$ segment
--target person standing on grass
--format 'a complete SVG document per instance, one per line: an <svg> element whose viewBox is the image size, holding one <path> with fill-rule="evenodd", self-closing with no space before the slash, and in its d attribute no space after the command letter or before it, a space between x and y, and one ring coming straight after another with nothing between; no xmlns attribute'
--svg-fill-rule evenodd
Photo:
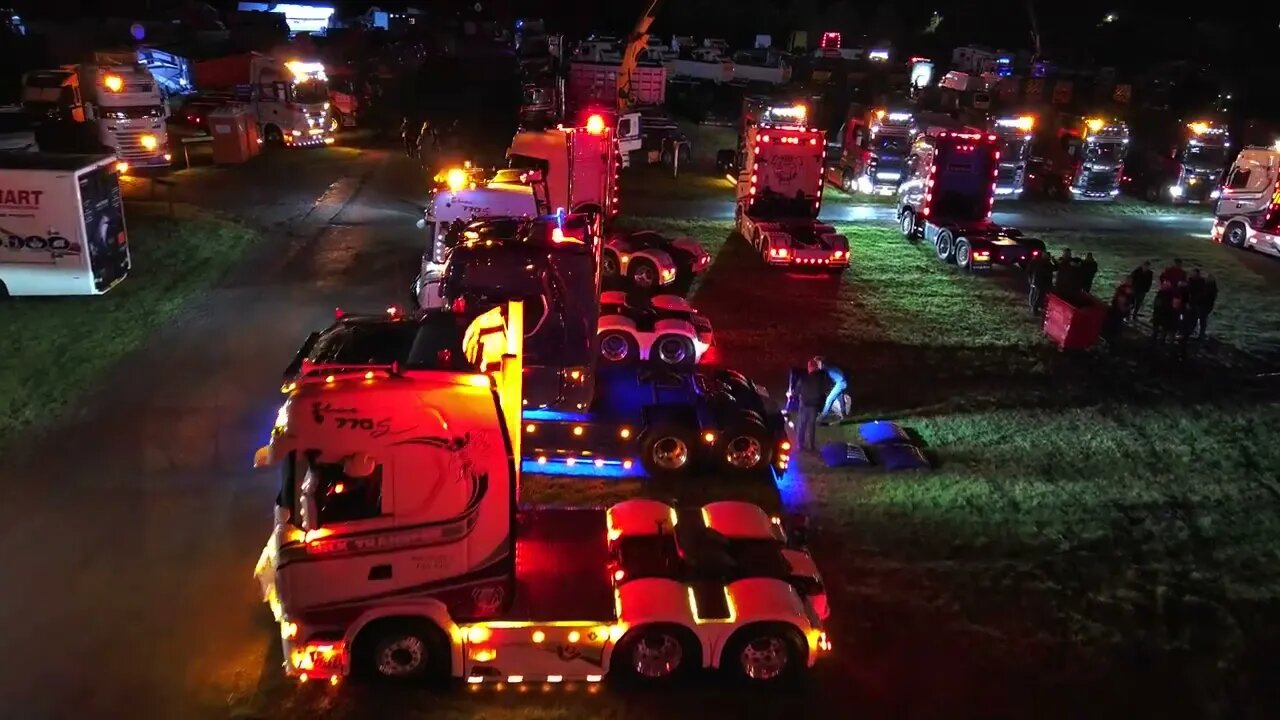
<svg viewBox="0 0 1280 720"><path fill-rule="evenodd" d="M1047 249L1043 254L1033 259L1028 265L1028 305L1032 315L1039 315L1042 311L1045 297L1052 285L1053 279L1054 259Z"/></svg>
<svg viewBox="0 0 1280 720"><path fill-rule="evenodd" d="M1151 289L1154 277L1150 260L1144 262L1132 271L1129 276L1132 282L1133 296L1131 319L1137 320L1144 300Z"/></svg>
<svg viewBox="0 0 1280 720"><path fill-rule="evenodd" d="M846 413L845 400L848 389L848 383L845 373L837 367L828 363L824 357L816 356L813 361L821 372L825 373L830 384L830 388L823 405L821 415L826 417L835 416L835 422L843 421Z"/></svg>
<svg viewBox="0 0 1280 720"><path fill-rule="evenodd" d="M815 360L810 360L807 365L807 373L798 381L799 405L796 423L796 442L801 450L816 450L816 435L817 419L826 399L828 379Z"/></svg>
<svg viewBox="0 0 1280 720"><path fill-rule="evenodd" d="M1157 344L1162 344L1166 341L1170 327L1175 324L1173 301L1175 297L1175 291L1171 283L1167 281L1162 281L1153 302L1152 319L1152 340Z"/></svg>
<svg viewBox="0 0 1280 720"><path fill-rule="evenodd" d="M1085 293L1091 293L1092 286L1098 270L1098 266L1092 252L1087 252L1080 268L1081 273L1080 280L1081 287Z"/></svg>
<svg viewBox="0 0 1280 720"><path fill-rule="evenodd" d="M1176 339L1178 360L1186 360L1188 342L1195 329L1196 317L1186 300L1182 297L1175 295L1173 302L1174 313L1172 325L1172 330Z"/></svg>
<svg viewBox="0 0 1280 720"><path fill-rule="evenodd" d="M1102 335L1107 342L1111 343L1118 337L1124 321L1130 314L1133 300L1132 279L1125 277L1115 291L1107 313Z"/></svg>
<svg viewBox="0 0 1280 720"><path fill-rule="evenodd" d="M1194 330L1198 340L1204 340L1207 329L1207 320L1215 305L1218 293L1217 283L1212 273L1208 273L1198 284L1192 286L1189 294L1190 308L1191 313L1194 317ZM1198 269L1194 272L1199 273Z"/></svg>
<svg viewBox="0 0 1280 720"><path fill-rule="evenodd" d="M1158 279L1162 282L1167 281L1175 288L1178 284L1187 280L1187 274L1183 266L1183 260L1180 258L1175 258L1172 264L1164 269Z"/></svg>

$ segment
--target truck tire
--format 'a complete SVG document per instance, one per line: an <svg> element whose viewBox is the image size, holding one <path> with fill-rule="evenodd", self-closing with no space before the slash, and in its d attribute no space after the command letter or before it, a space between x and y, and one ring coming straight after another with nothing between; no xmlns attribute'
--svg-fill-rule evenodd
<svg viewBox="0 0 1280 720"><path fill-rule="evenodd" d="M656 288L659 283L659 277L658 268L649 260L642 258L638 258L631 261L628 271L628 275L632 284L639 289L648 290Z"/></svg>
<svg viewBox="0 0 1280 720"><path fill-rule="evenodd" d="M620 262L616 253L610 250L605 250L602 255L601 266L602 276L606 279L614 279L620 276Z"/></svg>
<svg viewBox="0 0 1280 720"><path fill-rule="evenodd" d="M280 128L273 124L269 124L264 127L263 134L264 142L269 145L279 147L284 145L284 137Z"/></svg>
<svg viewBox="0 0 1280 720"><path fill-rule="evenodd" d="M624 684L652 686L677 683L690 677L702 667L702 651L700 641L686 628L670 624L653 624L639 627L626 634L619 642L613 651L610 667L611 678Z"/></svg>
<svg viewBox="0 0 1280 720"><path fill-rule="evenodd" d="M639 348L635 338L629 333L613 330L600 333L598 340L600 358L602 362L611 365L620 365L634 363L639 359Z"/></svg>
<svg viewBox="0 0 1280 720"><path fill-rule="evenodd" d="M900 228L904 237L908 240L912 240L916 239L918 231L916 223L916 216L913 210L904 208L900 215Z"/></svg>
<svg viewBox="0 0 1280 720"><path fill-rule="evenodd" d="M694 451L697 433L693 427L671 420L661 420L645 430L642 435L640 445L642 454L641 464L650 477L661 480L677 479L689 475L694 465Z"/></svg>
<svg viewBox="0 0 1280 720"><path fill-rule="evenodd" d="M962 270L966 272L971 271L972 255L972 248L968 240L964 238L958 238L955 243L954 255L957 266Z"/></svg>
<svg viewBox="0 0 1280 720"><path fill-rule="evenodd" d="M756 623L736 631L726 645L719 665L732 679L757 684L779 685L795 680L807 665L807 645L794 627L783 623Z"/></svg>
<svg viewBox="0 0 1280 720"><path fill-rule="evenodd" d="M649 354L650 360L656 360L665 365L676 367L687 367L696 364L697 356L693 341L688 337L672 334L659 335L654 342Z"/></svg>
<svg viewBox="0 0 1280 720"><path fill-rule="evenodd" d="M954 239L950 230L944 229L940 229L935 237L935 251L937 256L940 261L948 263L953 261L954 257Z"/></svg>
<svg viewBox="0 0 1280 720"><path fill-rule="evenodd" d="M1237 248L1245 248L1247 243L1248 230L1245 224L1239 221L1233 221L1227 225L1223 235L1223 240L1225 244Z"/></svg>
<svg viewBox="0 0 1280 720"><path fill-rule="evenodd" d="M10 294L7 287L3 281L0 281L0 301L5 300L10 298Z"/></svg>
<svg viewBox="0 0 1280 720"><path fill-rule="evenodd" d="M853 173L846 170L842 175L841 182L841 188L846 194L851 195L855 194L856 190L856 179Z"/></svg>
<svg viewBox="0 0 1280 720"><path fill-rule="evenodd" d="M721 433L717 451L717 463L725 472L737 475L751 475L767 467L772 460L772 445L770 435L757 416L743 416L732 423Z"/></svg>
<svg viewBox="0 0 1280 720"><path fill-rule="evenodd" d="M399 617L376 620L361 630L354 643L352 669L358 674L385 681L396 682L446 681L450 673L450 651L447 637L432 622L419 618Z"/></svg>

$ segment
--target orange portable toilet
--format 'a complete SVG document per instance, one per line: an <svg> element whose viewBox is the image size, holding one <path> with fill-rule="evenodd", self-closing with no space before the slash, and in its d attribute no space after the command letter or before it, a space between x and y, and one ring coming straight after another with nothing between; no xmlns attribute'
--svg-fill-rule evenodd
<svg viewBox="0 0 1280 720"><path fill-rule="evenodd" d="M245 162L258 153L257 131L256 123L242 106L230 105L216 109L208 114L208 121L212 142L213 159L215 164L236 164Z"/></svg>

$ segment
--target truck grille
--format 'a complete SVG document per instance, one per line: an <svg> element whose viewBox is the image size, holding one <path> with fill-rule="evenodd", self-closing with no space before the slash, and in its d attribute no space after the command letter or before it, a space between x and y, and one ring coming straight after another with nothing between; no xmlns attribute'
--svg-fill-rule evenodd
<svg viewBox="0 0 1280 720"><path fill-rule="evenodd" d="M1084 179L1083 189L1088 192L1100 192L1109 191L1116 186L1116 179L1117 175L1116 171L1107 170L1109 171L1097 171L1088 173Z"/></svg>
<svg viewBox="0 0 1280 720"><path fill-rule="evenodd" d="M118 148L117 153L119 157L134 166L156 165L165 164L163 160L163 148L158 146L155 150L147 150L142 146L141 137L146 134L156 135L158 141L162 139L161 135L155 131L144 129L121 129L116 131L116 137L118 141Z"/></svg>

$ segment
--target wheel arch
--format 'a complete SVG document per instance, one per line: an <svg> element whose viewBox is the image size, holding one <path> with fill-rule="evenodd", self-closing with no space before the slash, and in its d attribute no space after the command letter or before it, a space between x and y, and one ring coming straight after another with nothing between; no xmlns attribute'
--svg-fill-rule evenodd
<svg viewBox="0 0 1280 720"><path fill-rule="evenodd" d="M363 643L375 637L370 631L398 622L426 622L441 634L449 646L449 674L453 677L460 677L464 665L461 629L451 618L445 605L438 600L428 598L415 603L391 605L372 609L361 615L348 629L345 635L348 651L348 663L353 662Z"/></svg>
<svg viewBox="0 0 1280 720"><path fill-rule="evenodd" d="M803 668L812 667L813 655L810 651L810 645L804 630L792 620L780 617L776 618L763 618L742 624L734 629L716 642L712 653L713 659L709 662L708 667L721 668L726 660L725 651L738 640L757 630L779 630L793 636L792 639L801 656L799 667Z"/></svg>

